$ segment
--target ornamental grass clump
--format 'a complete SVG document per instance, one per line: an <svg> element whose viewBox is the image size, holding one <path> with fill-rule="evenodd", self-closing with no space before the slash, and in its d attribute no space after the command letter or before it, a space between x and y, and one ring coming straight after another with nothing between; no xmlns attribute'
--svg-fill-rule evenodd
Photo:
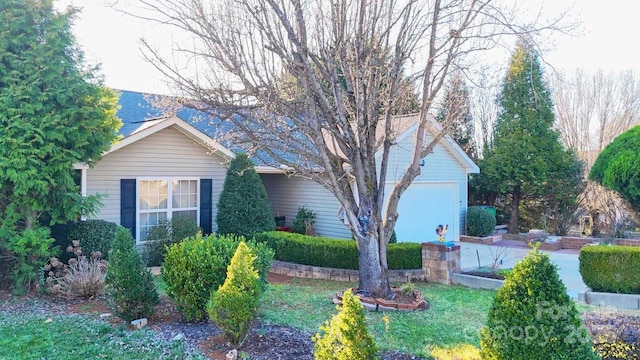
<svg viewBox="0 0 640 360"><path fill-rule="evenodd" d="M258 271L253 267L256 257L244 242L240 242L228 268L225 283L216 291L212 291L207 306L207 311L210 318L215 321L231 344L237 347L244 343L254 317L259 297L262 292L262 288Z"/></svg>
<svg viewBox="0 0 640 360"><path fill-rule="evenodd" d="M359 298L354 295L350 289L344 292L342 303L342 308L338 307L339 311L332 319L320 327L321 333L318 333L312 337L314 344L314 358L317 360L365 360L376 359L378 350L374 340L367 330L364 309L360 302Z"/></svg>
<svg viewBox="0 0 640 360"><path fill-rule="evenodd" d="M76 257L69 258L67 265L57 258L51 258L48 263L44 266L45 287L48 293L54 296L66 298L77 298L88 299L95 298L103 294L105 280L107 269L107 261L101 258L102 254L98 251L94 251L88 256L85 255L79 241L75 239L69 247L65 250Z"/></svg>
<svg viewBox="0 0 640 360"><path fill-rule="evenodd" d="M494 359L540 359L598 359L593 352L589 335L583 325L575 305L567 293L566 288L558 276L557 266L552 263L547 255L534 248L528 255L515 265L512 271L505 279L504 284L497 292L489 312L486 325L480 333L481 353L483 359L489 360Z"/></svg>
<svg viewBox="0 0 640 360"><path fill-rule="evenodd" d="M159 297L152 274L143 264L134 244L134 240L128 229L118 226L113 246L109 254L109 264L105 281L106 285L107 301L111 309L123 320L128 321L150 316L154 313L155 307L159 302Z"/></svg>

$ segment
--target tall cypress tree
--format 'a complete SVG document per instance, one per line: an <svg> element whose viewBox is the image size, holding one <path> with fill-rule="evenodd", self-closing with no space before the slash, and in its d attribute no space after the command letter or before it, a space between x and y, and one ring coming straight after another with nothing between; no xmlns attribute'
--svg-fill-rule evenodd
<svg viewBox="0 0 640 360"><path fill-rule="evenodd" d="M526 43L520 42L513 56L498 101L500 108L494 130L493 141L488 147L483 159L479 163L482 172L477 177L478 182L502 195L507 197L510 203L509 233L518 232L518 222L522 199L541 199L553 188L560 185L557 180L579 168L570 164L575 162L575 156L564 149L559 139L559 134L553 130L554 118L553 105L550 92L543 80L543 71L536 53Z"/></svg>
<svg viewBox="0 0 640 360"><path fill-rule="evenodd" d="M217 217L218 233L224 235L228 234L241 235L249 238L258 232L274 230L275 226L274 219L269 204L264 186L251 161L246 154L238 154L230 163L225 180L224 187L219 200Z"/></svg>

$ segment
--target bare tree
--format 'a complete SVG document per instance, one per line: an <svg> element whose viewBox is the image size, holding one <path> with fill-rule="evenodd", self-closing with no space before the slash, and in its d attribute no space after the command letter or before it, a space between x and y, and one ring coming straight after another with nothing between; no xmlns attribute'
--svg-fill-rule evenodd
<svg viewBox="0 0 640 360"><path fill-rule="evenodd" d="M585 178L599 153L617 136L640 122L640 81L631 70L606 73L599 71L595 73L589 73L583 70L576 70L572 77L559 72L552 79L556 118L556 127L560 131L562 140L567 147L575 150L585 163ZM587 213L595 227L594 234L616 224L630 212L630 207L614 192L608 190L593 182L589 181L579 200L581 206Z"/></svg>
<svg viewBox="0 0 640 360"><path fill-rule="evenodd" d="M556 126L561 133L562 139L565 145L583 156L587 163L587 172L598 153L618 135L640 122L640 81L630 69L616 73L605 73L601 70L593 74L578 69L572 77L561 73L552 78L554 93L554 98L556 117Z"/></svg>
<svg viewBox="0 0 640 360"><path fill-rule="evenodd" d="M515 17L519 9L505 7L492 0L409 0L405 1L337 0L138 0L142 7L152 11L148 18L183 30L192 36L190 41L176 44L172 58L164 57L146 42L146 55L174 84L180 95L193 100L190 105L219 116L224 112L238 131L235 141L244 143L254 155L275 166L287 166L294 174L311 178L331 191L341 203L359 250L359 288L386 297L392 296L387 277L387 245L398 216L397 207L401 196L421 171L420 163L447 134L432 121L430 109L452 70L469 68L471 61L466 55L493 47L513 35L528 35L559 27L559 22L518 24ZM385 194L390 153L397 133L393 116L403 88L404 72L421 83L419 114L411 162L400 177L389 194Z"/></svg>

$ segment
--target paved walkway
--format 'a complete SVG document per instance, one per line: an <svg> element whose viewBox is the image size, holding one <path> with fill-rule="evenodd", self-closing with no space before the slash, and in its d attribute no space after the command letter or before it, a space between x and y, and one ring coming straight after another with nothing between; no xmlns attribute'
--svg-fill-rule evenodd
<svg viewBox="0 0 640 360"><path fill-rule="evenodd" d="M530 250L524 242L503 240L490 245L485 245L461 242L457 243L461 248L461 269L465 270L478 267L478 258L481 266L490 266L494 261L494 259L502 260L502 268L512 268L516 262L523 258ZM558 267L559 274L561 279L567 288L568 294L576 301L578 297L578 294L587 290L587 286L584 283L579 272L578 250L570 250L548 251L541 250L541 252L549 254L550 258Z"/></svg>

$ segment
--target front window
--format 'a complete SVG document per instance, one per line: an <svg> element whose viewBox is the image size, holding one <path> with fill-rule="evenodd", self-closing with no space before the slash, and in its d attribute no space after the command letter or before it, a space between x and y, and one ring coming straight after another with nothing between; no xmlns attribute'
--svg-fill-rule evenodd
<svg viewBox="0 0 640 360"><path fill-rule="evenodd" d="M156 225L163 220L172 218L174 216L183 216L193 219L197 224L199 219L198 212L198 179L181 179L167 178L165 179L148 179L138 180L138 192L139 196L138 209L139 213L138 230L138 238L140 242L145 241L149 229Z"/></svg>

